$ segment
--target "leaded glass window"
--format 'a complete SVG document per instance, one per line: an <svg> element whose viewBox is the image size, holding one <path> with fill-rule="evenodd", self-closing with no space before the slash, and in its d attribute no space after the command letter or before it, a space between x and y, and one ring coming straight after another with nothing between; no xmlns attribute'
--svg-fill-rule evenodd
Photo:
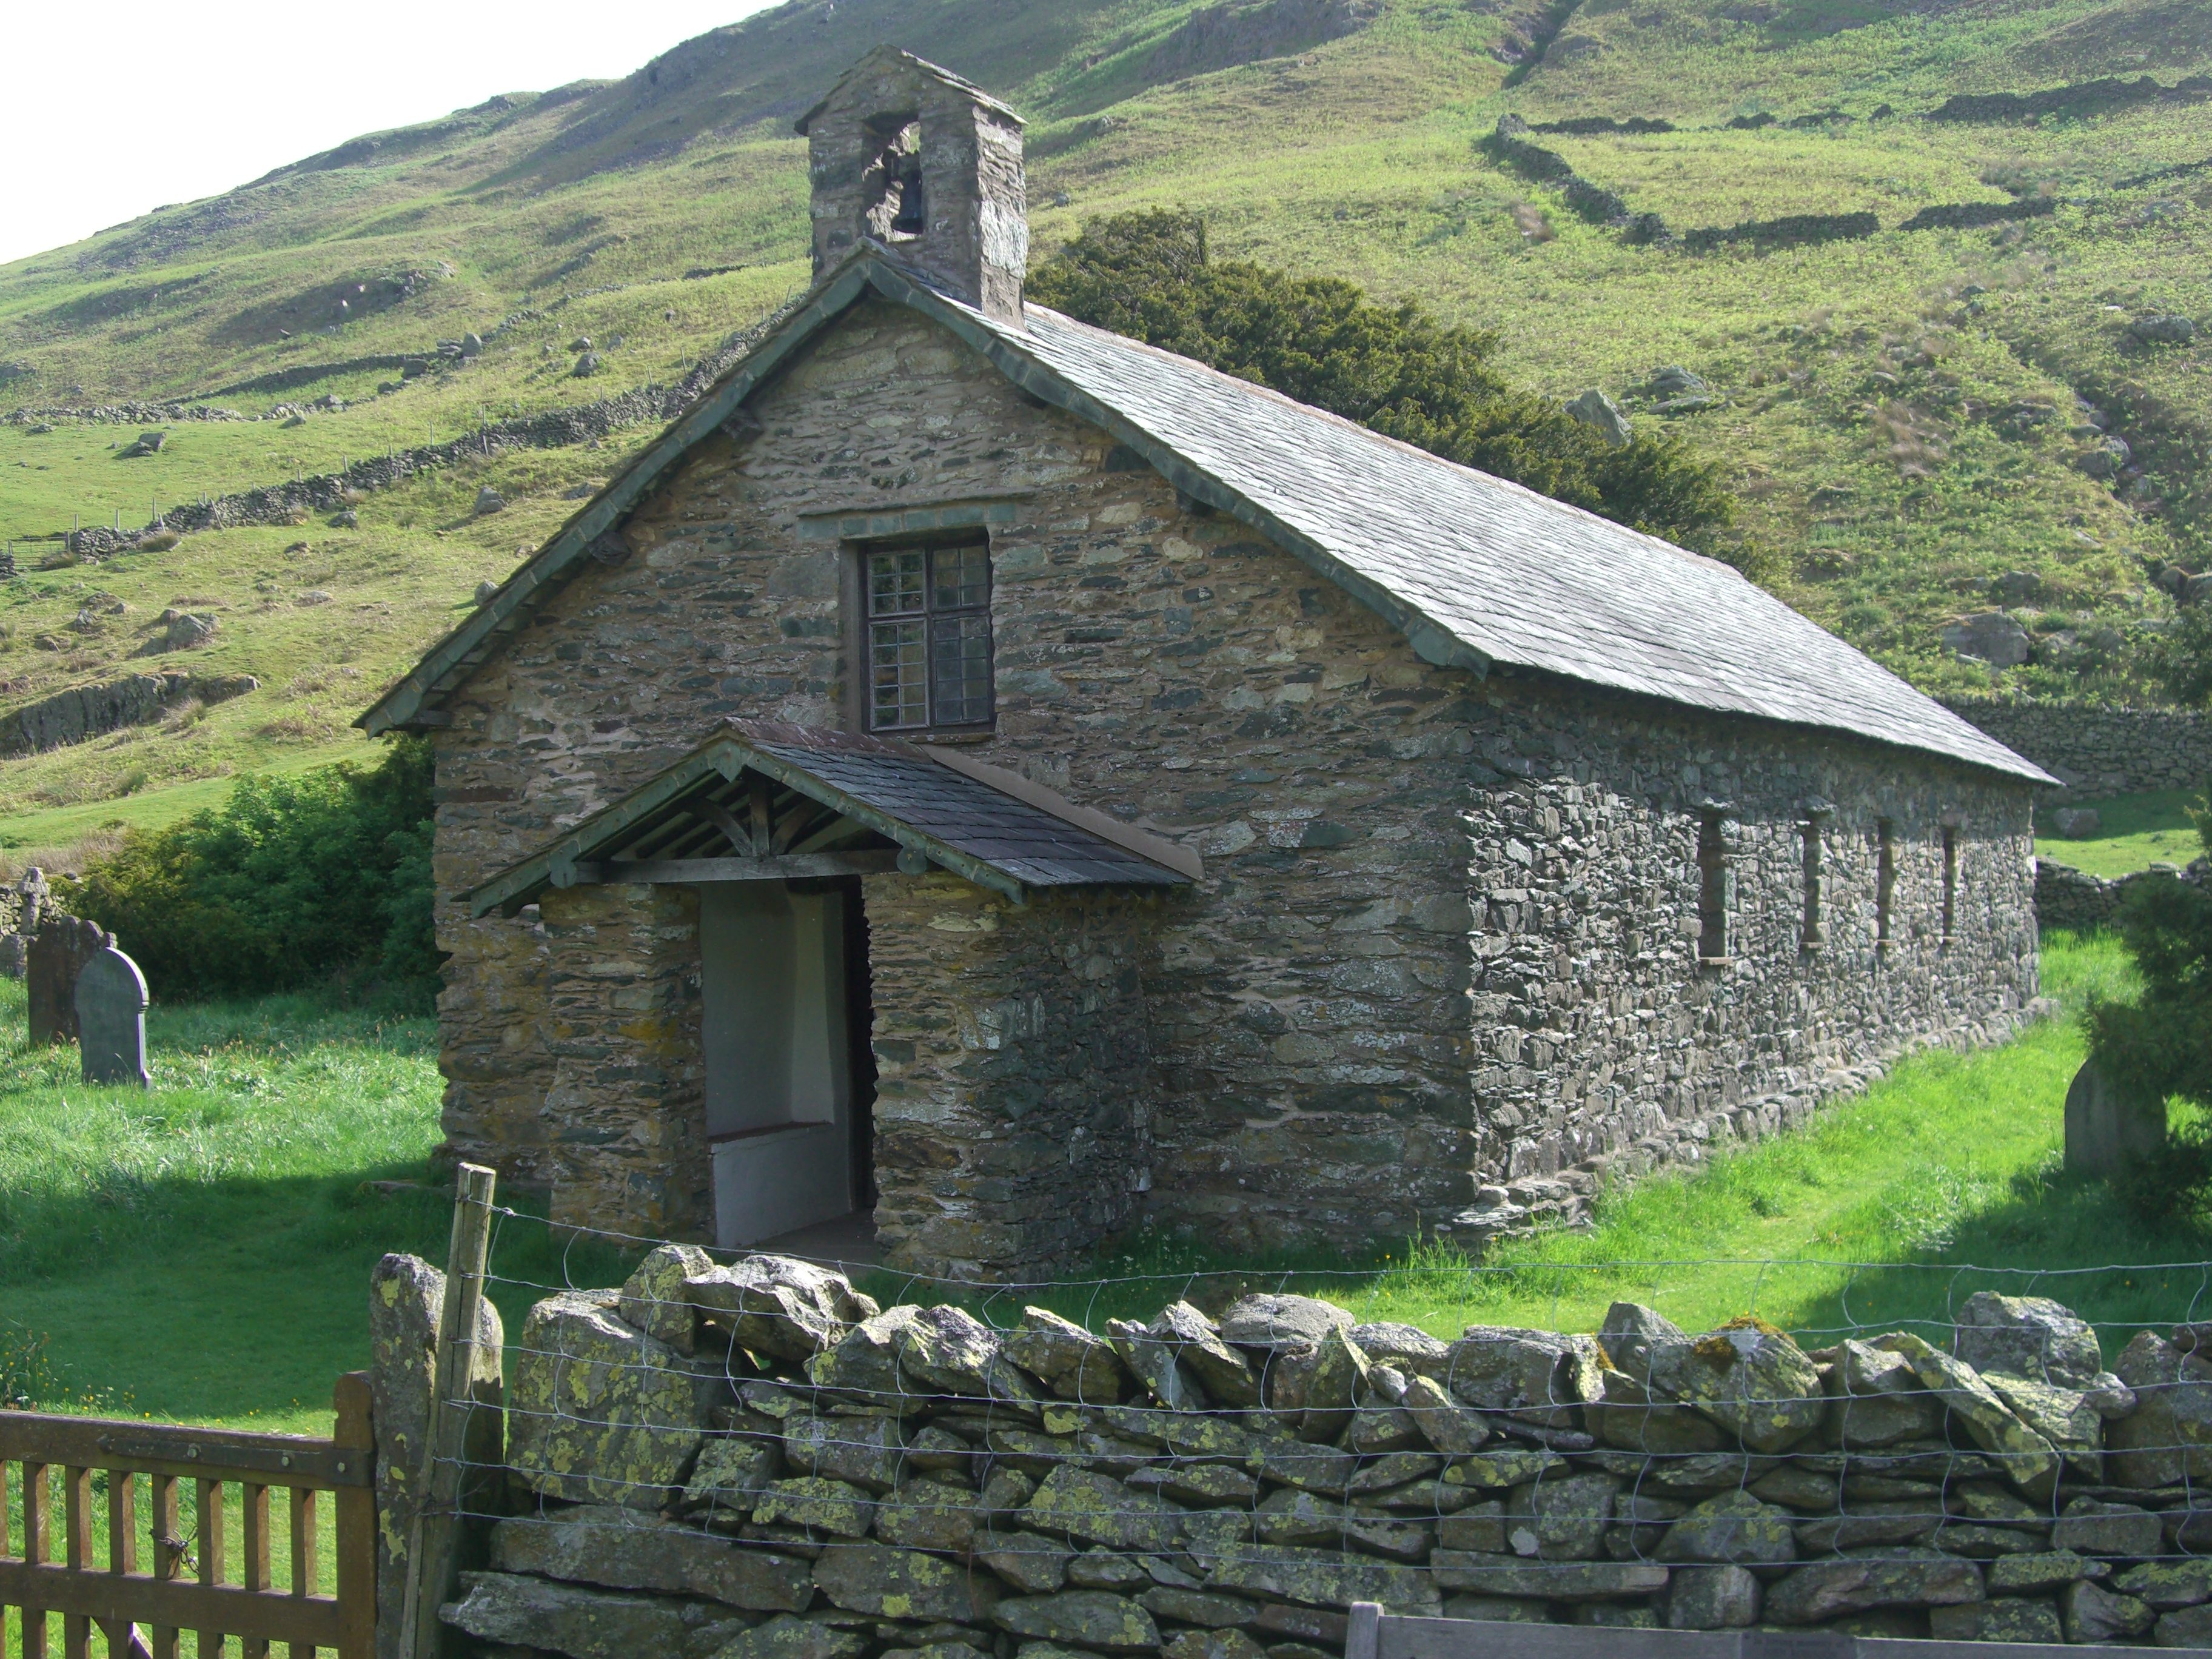
<svg viewBox="0 0 2212 1659"><path fill-rule="evenodd" d="M988 549L975 545L872 551L866 556L871 729L878 731L981 725L993 715Z"/></svg>

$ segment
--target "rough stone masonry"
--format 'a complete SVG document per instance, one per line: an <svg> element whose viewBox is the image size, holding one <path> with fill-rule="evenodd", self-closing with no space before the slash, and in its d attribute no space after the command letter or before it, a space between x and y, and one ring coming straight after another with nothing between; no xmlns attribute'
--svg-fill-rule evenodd
<svg viewBox="0 0 2212 1659"><path fill-rule="evenodd" d="M1616 1304L1595 1335L1477 1326L1449 1341L1296 1295L1245 1295L1209 1313L1185 1300L1097 1334L1036 1306L1000 1329L952 1305L879 1307L835 1272L770 1255L718 1265L694 1246L664 1246L618 1288L562 1292L536 1304L512 1351L502 1504L477 1508L483 1559L441 1616L492 1650L614 1659L650 1651L702 1659L1037 1659L1158 1652L1180 1659L1322 1659L1341 1650L1350 1604L1477 1620L1710 1631L1756 1626L1878 1636L2195 1647L2212 1644L2212 1369L2197 1354L2206 1328L2138 1332L2107 1370L2095 1331L2055 1301L1979 1293L1963 1303L1949 1342L1870 1331L1815 1352L1750 1317L1692 1338L1645 1306ZM422 1334L411 1346L379 1342L379 1400L415 1421L428 1389ZM434 1300L435 1271L393 1256L378 1278Z"/></svg>

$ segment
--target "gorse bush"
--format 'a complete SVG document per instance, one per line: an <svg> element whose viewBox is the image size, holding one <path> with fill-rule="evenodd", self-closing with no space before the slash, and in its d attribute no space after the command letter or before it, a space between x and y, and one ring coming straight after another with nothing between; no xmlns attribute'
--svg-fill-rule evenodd
<svg viewBox="0 0 2212 1659"><path fill-rule="evenodd" d="M440 957L432 937L432 753L427 739L403 736L370 768L345 763L292 777L242 777L223 805L159 830L129 830L117 852L62 889L68 907L111 929L143 969L155 994L175 999L248 995L335 983L351 990L374 989L404 1006L427 1012L437 989Z"/></svg>
<svg viewBox="0 0 2212 1659"><path fill-rule="evenodd" d="M1210 260L1201 218L1158 209L1087 222L1081 235L1027 277L1027 297L1085 321L1196 360L1450 459L1518 483L1635 528L1726 559L1753 575L1765 574L1769 556L1721 535L1735 522L1735 504L1716 464L1700 459L1676 435L1645 434L1619 447L1553 401L1510 386L1489 362L1498 343L1494 332L1443 324L1414 304L1375 305L1357 285L1328 277L1297 277L1249 262Z"/></svg>

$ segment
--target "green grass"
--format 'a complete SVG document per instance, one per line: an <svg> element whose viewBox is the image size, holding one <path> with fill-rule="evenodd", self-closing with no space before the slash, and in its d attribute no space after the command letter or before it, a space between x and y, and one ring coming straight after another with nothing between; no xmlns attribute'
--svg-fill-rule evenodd
<svg viewBox="0 0 2212 1659"><path fill-rule="evenodd" d="M329 1389L338 1373L366 1364L366 1276L387 1249L442 1259L449 1210L442 1189L375 1182L420 1182L439 1133L432 1026L291 1000L155 1011L150 1029L155 1086L149 1094L82 1086L70 1050L22 1051L21 988L0 984L0 1027L13 1032L0 1073L0 1270L8 1304L0 1381L46 1407L327 1432ZM2206 1287L2201 1270L2147 1275L2112 1267L2212 1255L2193 1231L2143 1229L2104 1188L2058 1172L2062 1097L2082 1052L2075 1024L2055 1020L1996 1050L1911 1059L1861 1099L1830 1108L1809 1127L1602 1198L1595 1230L1505 1244L1477 1268L1429 1245L1389 1261L1226 1264L1162 1240L1098 1266L1113 1285L1066 1286L1042 1298L1074 1316L1149 1315L1172 1296L1285 1284L1331 1295L1366 1318L1405 1320L1448 1335L1468 1322L1594 1328L1612 1299L1644 1299L1692 1328L1751 1310L1805 1334L1939 1319L1945 1306L1986 1285L2056 1296L2110 1328L2185 1318ZM566 1243L526 1212L504 1221L494 1250L495 1293L512 1330L544 1286L618 1283L629 1258L619 1249ZM2075 1009L2089 994L2130 994L2132 975L2116 941L2057 936L2045 943L2046 988ZM936 1294L878 1273L871 1288L889 1297ZM1021 1297L979 1297L995 1316L1012 1317Z"/></svg>
<svg viewBox="0 0 2212 1659"><path fill-rule="evenodd" d="M2205 854L2202 837L2187 816L2189 808L2202 799L2202 790L2172 789L2069 804L2094 809L2100 815L2100 834L2086 838L2060 838L2051 828L2057 807L2039 809L2037 853L2091 874L2110 878L2145 869L2156 861L2186 866Z"/></svg>

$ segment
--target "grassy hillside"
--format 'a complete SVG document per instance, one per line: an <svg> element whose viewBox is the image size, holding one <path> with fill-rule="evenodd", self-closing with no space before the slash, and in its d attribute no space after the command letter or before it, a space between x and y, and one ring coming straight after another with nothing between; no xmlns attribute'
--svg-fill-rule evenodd
<svg viewBox="0 0 2212 1659"><path fill-rule="evenodd" d="M158 507L255 487L648 383L665 386L805 281L805 158L789 121L868 45L899 40L998 91L1028 115L1036 257L1044 258L1087 216L1167 204L1205 213L1218 252L1348 278L1499 331L1503 370L1547 393L1603 386L1646 423L1674 418L1727 467L1750 532L1782 550L1791 601L1931 688L1989 683L1941 645L1945 622L2004 603L2034 635L2038 660L2005 678L2046 692L2141 695L2145 641L2176 613L2154 571L2201 566L2212 462L2212 342L2147 345L2129 325L2167 313L2212 325L2212 98L2094 98L2037 118L1929 119L1954 94L2032 94L2118 76L2170 88L2212 69L2212 22L2180 0L1070 0L1013 9L969 0L803 0L682 45L624 81L501 96L425 126L368 136L216 198L171 208L0 270L0 526L25 574L0 594L0 708L149 665L258 676L258 691L76 749L0 762L0 837L21 843L23 813L161 813L165 787L326 750L373 694L566 514L648 431L454 466L360 502L357 524L230 529L100 563L45 569L71 524L142 526ZM1534 135L1535 141L1674 233L1787 216L1873 212L1875 234L1807 245L1737 240L1700 253L1586 220L1491 139L1504 113L1538 125L1600 116L1671 123L1674 131ZM205 402L253 419L173 421L158 453L125 455L143 424L69 413L130 400ZM165 608L216 615L220 629L202 650L135 658ZM1900 230L1930 205L2024 203L2037 215L1968 229ZM1669 417L1646 383L1671 363L1704 377L1717 401ZM2142 476L2094 477L2100 421L2127 444ZM486 518L470 508L485 483L512 503ZM480 356L436 356L474 331Z"/></svg>

